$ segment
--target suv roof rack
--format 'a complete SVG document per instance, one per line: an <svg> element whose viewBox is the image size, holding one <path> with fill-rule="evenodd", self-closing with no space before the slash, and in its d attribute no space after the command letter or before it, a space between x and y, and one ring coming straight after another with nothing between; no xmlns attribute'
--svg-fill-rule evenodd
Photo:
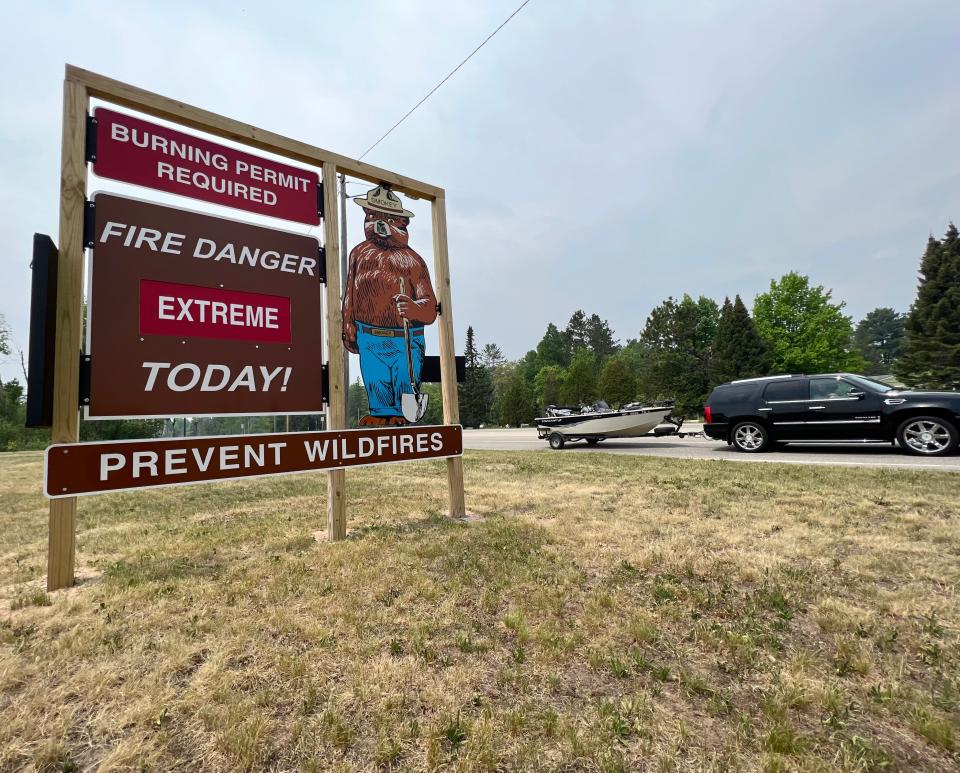
<svg viewBox="0 0 960 773"><path fill-rule="evenodd" d="M805 374L785 374L781 375L769 376L744 379L739 379L728 382L733 384L738 383L742 383L759 381L796 378L805 376Z"/></svg>

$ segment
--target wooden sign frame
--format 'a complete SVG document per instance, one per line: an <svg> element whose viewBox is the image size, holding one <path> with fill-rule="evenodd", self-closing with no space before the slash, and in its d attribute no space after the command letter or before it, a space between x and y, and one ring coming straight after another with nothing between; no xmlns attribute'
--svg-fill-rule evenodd
<svg viewBox="0 0 960 773"><path fill-rule="evenodd" d="M321 168L325 216L323 221L327 284L325 291L327 348L329 363L328 430L346 429L346 403L341 311L340 233L336 213L339 206L336 177L339 172L431 202L435 284L440 310L438 320L444 424L459 424L459 414L446 225L445 194L443 189L111 79L68 64L65 69L62 136L59 235L60 260L57 296L52 443L76 443L79 438L79 391L84 263L83 229L87 182L85 147L86 120L91 97ZM50 500L47 589L54 590L74 584L77 497ZM346 532L345 469L328 471L327 533L330 540L344 539ZM453 518L465 516L462 457L447 458L449 513Z"/></svg>

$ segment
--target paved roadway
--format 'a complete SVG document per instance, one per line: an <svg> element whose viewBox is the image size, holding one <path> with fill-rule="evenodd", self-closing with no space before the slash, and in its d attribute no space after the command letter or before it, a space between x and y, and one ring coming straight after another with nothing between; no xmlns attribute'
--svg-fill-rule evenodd
<svg viewBox="0 0 960 773"><path fill-rule="evenodd" d="M886 444L818 445L791 445L775 452L760 454L747 454L734 451L724 443L701 437L674 437L607 440L591 448L583 442L568 443L562 451L551 451L545 441L537 439L536 428L464 430L464 447L468 449L489 450L534 450L555 453L594 453L598 452L699 459L713 459L749 462L770 462L803 464L920 469L960 472L960 455L935 458L909 456ZM699 431L699 426L686 424L684 431Z"/></svg>

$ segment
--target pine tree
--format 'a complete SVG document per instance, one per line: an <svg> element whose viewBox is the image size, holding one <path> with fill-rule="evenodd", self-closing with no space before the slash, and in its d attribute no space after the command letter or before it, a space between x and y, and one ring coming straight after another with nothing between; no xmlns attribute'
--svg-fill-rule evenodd
<svg viewBox="0 0 960 773"><path fill-rule="evenodd" d="M602 319L596 314L592 314L586 322L587 345L594 354L597 362L599 363L618 352L620 348L619 343L614 338L613 331L608 322Z"/></svg>
<svg viewBox="0 0 960 773"><path fill-rule="evenodd" d="M504 364L506 360L500 347L494 343L489 343L484 345L479 357L481 363L491 371Z"/></svg>
<svg viewBox="0 0 960 773"><path fill-rule="evenodd" d="M696 300L686 295L679 301L669 298L653 310L648 318L639 342L647 353L645 367L640 375L639 390L647 400L672 399L676 401L676 414L691 415L699 411L708 393L708 371L719 314L717 302L703 296Z"/></svg>
<svg viewBox="0 0 960 773"><path fill-rule="evenodd" d="M934 389L960 390L960 236L955 225L951 223L943 239L939 241L930 236L921 264L917 297L909 313L907 321L907 336L904 352L896 364L896 375L909 386Z"/></svg>
<svg viewBox="0 0 960 773"><path fill-rule="evenodd" d="M770 362L769 349L757 331L755 324L738 294L732 304L727 297L722 308L713 343L709 369L709 381L712 386L737 379L763 376L769 374Z"/></svg>
<svg viewBox="0 0 960 773"><path fill-rule="evenodd" d="M569 363L568 341L564 332L559 330L553 323L549 323L543 337L536 347L537 355L544 366L555 365L565 368Z"/></svg>
<svg viewBox="0 0 960 773"><path fill-rule="evenodd" d="M879 307L868 313L857 325L854 335L855 345L868 364L867 373L873 375L883 375L892 373L895 363L902 351L906 335L906 316L889 307Z"/></svg>
<svg viewBox="0 0 960 773"><path fill-rule="evenodd" d="M11 334L10 329L3 315L0 313L0 355L8 355L11 353L10 344L10 340Z"/></svg>
<svg viewBox="0 0 960 773"><path fill-rule="evenodd" d="M573 357L578 350L589 348L589 340L588 321L586 315L582 310L578 309L572 315L564 332L566 342L567 356L567 361L571 362Z"/></svg>
<svg viewBox="0 0 960 773"><path fill-rule="evenodd" d="M464 352L465 362L465 371L464 382L460 386L460 410L462 425L469 427L477 427L489 419L492 400L492 380L490 371L483 363L475 344L473 327L469 326L467 332Z"/></svg>
<svg viewBox="0 0 960 773"><path fill-rule="evenodd" d="M365 388L358 377L355 382L350 385L348 392L347 411L348 409L348 420L351 427L357 427L360 419L369 413L369 406L367 394Z"/></svg>

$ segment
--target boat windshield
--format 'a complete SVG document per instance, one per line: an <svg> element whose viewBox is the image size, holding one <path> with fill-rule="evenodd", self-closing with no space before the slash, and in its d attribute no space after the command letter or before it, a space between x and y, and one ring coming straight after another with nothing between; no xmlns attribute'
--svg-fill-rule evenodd
<svg viewBox="0 0 960 773"><path fill-rule="evenodd" d="M860 385L881 393L885 393L894 390L895 388L887 384L864 377L850 374L846 376L850 380Z"/></svg>

